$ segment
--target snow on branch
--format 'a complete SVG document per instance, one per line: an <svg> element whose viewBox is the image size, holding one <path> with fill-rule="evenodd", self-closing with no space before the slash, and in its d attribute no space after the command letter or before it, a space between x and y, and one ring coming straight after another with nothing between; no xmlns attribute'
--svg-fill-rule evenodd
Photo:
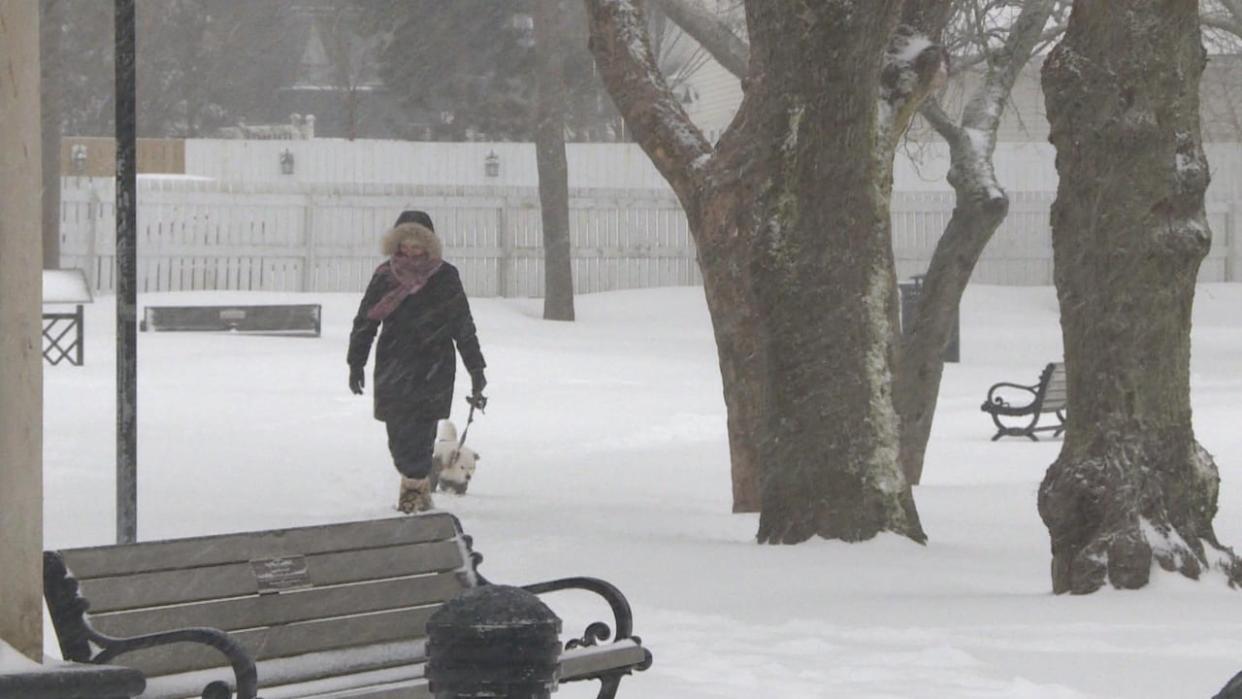
<svg viewBox="0 0 1242 699"><path fill-rule="evenodd" d="M682 199L696 196L701 188L703 173L713 153L712 147L687 115L681 103L669 88L652 53L642 11L634 0L587 0L590 17L590 47L609 93L639 144Z"/></svg>
<svg viewBox="0 0 1242 699"><path fill-rule="evenodd" d="M884 142L893 148L913 115L931 91L942 86L947 79L948 55L942 47L908 25L900 25L890 40L885 55L881 73L880 114L877 126Z"/></svg>
<svg viewBox="0 0 1242 699"><path fill-rule="evenodd" d="M1031 57L1041 38L1057 0L1029 0L1024 3L1020 13L1011 26L1004 43L991 62L984 86L973 95L964 109L962 123L964 127L985 131L994 134L999 126L1001 114L1018 76Z"/></svg>

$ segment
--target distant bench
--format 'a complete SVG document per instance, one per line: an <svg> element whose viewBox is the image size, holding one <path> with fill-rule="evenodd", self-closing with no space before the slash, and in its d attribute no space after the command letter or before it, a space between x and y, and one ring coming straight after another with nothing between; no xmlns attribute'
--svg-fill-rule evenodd
<svg viewBox="0 0 1242 699"><path fill-rule="evenodd" d="M433 512L409 517L44 552L45 600L66 660L129 666L143 672L148 681L144 699L229 696L227 684L238 692L237 699L254 699L259 686L266 696L367 699L432 699L426 676L428 620L441 605L466 590L490 584L476 569L481 559L451 513ZM614 625L590 623L583 637L569 640L559 659L559 681L599 680L599 699L613 698L624 675L648 668L652 655L633 634L631 608L621 592L603 580L578 577L528 585L523 589L535 594L578 589L599 595L612 611Z"/></svg>
<svg viewBox="0 0 1242 699"><path fill-rule="evenodd" d="M1035 432L1051 431L1058 437L1065 429L1067 402L1066 377L1063 363L1049 363L1042 372L1038 383L1033 385L1022 385L1004 382L992 385L980 410L990 414L999 431L991 438L994 442L1004 436L1025 436L1034 441L1038 441ZM1015 404L1001 395L1002 389L1023 391L1023 402ZM1041 417L1048 414L1054 416L1058 422L1040 426ZM1006 425L1001 418L1027 418L1017 425Z"/></svg>
<svg viewBox="0 0 1242 699"><path fill-rule="evenodd" d="M322 310L319 304L292 304L288 305L176 306L146 306L140 328L144 331L230 331L250 333L320 336Z"/></svg>
<svg viewBox="0 0 1242 699"><path fill-rule="evenodd" d="M72 365L81 366L84 361L84 323L83 304L92 303L93 299L84 274L81 269L63 269L59 270L42 270L42 301L43 305L76 305L73 312L50 310L45 309L42 314L43 356L48 363L54 366L65 360Z"/></svg>

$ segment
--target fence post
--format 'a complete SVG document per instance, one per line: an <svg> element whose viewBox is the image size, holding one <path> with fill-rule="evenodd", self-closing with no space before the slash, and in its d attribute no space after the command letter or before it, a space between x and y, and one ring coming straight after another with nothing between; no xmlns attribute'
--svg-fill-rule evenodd
<svg viewBox="0 0 1242 699"><path fill-rule="evenodd" d="M498 217L497 222L500 247L500 256L497 262L497 295L502 298L510 296L510 292L513 273L513 255L515 244L515 237L511 222L511 218L508 213L510 202L507 196L502 199L502 203L497 212Z"/></svg>
<svg viewBox="0 0 1242 699"><path fill-rule="evenodd" d="M1225 268L1223 278L1226 282L1242 282L1242 228L1239 213L1242 208L1237 201L1231 201L1228 211L1227 236L1224 264Z"/></svg>
<svg viewBox="0 0 1242 699"><path fill-rule="evenodd" d="M314 218L315 200L313 194L307 194L304 209L303 223L305 247L303 271L301 282L301 292L307 292L314 291L312 276L318 259L314 225Z"/></svg>
<svg viewBox="0 0 1242 699"><path fill-rule="evenodd" d="M88 224L86 258L88 281L93 291L97 293L101 291L100 281L97 238L98 234L98 221L102 214L102 201L95 186L94 178L87 178L89 190L89 199L87 207Z"/></svg>

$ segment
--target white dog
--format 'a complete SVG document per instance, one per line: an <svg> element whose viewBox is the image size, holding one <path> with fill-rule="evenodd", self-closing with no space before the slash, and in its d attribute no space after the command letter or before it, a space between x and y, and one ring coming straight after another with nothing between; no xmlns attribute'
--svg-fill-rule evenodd
<svg viewBox="0 0 1242 699"><path fill-rule="evenodd" d="M451 491L459 495L465 494L476 469L476 462L481 458L479 454L468 447L458 448L458 434L455 426L450 420L441 420L438 425L437 439L433 451L433 464L431 477L432 489Z"/></svg>

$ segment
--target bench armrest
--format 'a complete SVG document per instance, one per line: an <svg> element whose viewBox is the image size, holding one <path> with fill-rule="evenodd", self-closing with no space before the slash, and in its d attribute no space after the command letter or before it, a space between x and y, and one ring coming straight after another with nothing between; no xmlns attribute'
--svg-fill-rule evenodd
<svg viewBox="0 0 1242 699"><path fill-rule="evenodd" d="M616 631L614 640L633 638L633 617L629 603L619 589L604 580L588 577L572 577L521 586L524 590L536 594L567 590L583 590L598 594L609 604L614 615L614 622ZM588 626L582 638L570 641L567 647L588 646L596 645L598 641L608 640L612 635L611 627L602 622L595 622Z"/></svg>
<svg viewBox="0 0 1242 699"><path fill-rule="evenodd" d="M91 625L86 615L90 605L80 594L78 581L72 576L58 551L44 552L44 587L45 599L58 636L64 659L82 663L101 664L127 652L174 643L185 642L205 644L218 650L226 657L234 672L238 699L257 699L257 673L255 663L247 651L227 633L215 628L195 627L129 637L114 637L103 634ZM229 699L230 693L225 683L216 681L206 685L202 695L206 699ZM93 654L90 642L101 648L101 653Z"/></svg>
<svg viewBox="0 0 1242 699"><path fill-rule="evenodd" d="M987 397L980 409L985 412L995 412L997 409L1010 407L1010 403L999 395L997 395L997 391L1002 388L1015 389L1027 392L1031 394L1031 404L1038 395L1038 385L1032 386L1002 382L993 385L988 391Z"/></svg>
<svg viewBox="0 0 1242 699"><path fill-rule="evenodd" d="M218 629L206 627L193 627L151 634L121 638L106 636L88 627L88 636L103 649L98 655L91 659L91 663L105 663L125 653L175 643L200 643L214 648L224 655L233 669L236 685L236 699L257 699L257 672L255 663L247 651L226 632ZM205 687L202 696L206 699L229 699L230 691L220 682L212 682Z"/></svg>

